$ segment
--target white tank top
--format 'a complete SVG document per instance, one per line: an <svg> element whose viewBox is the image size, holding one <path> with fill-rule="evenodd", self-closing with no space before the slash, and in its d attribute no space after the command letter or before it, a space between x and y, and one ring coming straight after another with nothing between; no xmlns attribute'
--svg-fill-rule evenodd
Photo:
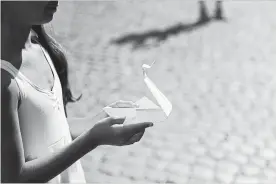
<svg viewBox="0 0 276 184"><path fill-rule="evenodd" d="M24 149L25 158L38 158L48 154L50 154L60 149L72 141L68 123L65 115L63 103L62 90L60 80L48 53L41 47L48 63L54 75L54 84L51 91L40 88L34 84L11 64L7 61L1 60L1 68L10 73L15 79L20 90L21 101L18 111L19 120ZM86 183L83 169L79 160L67 169L49 182L52 183Z"/></svg>

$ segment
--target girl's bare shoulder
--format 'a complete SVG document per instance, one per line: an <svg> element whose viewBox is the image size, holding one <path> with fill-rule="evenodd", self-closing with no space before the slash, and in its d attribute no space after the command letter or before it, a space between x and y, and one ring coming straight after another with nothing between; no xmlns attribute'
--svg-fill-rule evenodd
<svg viewBox="0 0 276 184"><path fill-rule="evenodd" d="M16 97L18 100L19 96L19 89L13 76L9 73L3 69L1 69L1 106L3 102L3 100L10 100L11 98L15 99Z"/></svg>

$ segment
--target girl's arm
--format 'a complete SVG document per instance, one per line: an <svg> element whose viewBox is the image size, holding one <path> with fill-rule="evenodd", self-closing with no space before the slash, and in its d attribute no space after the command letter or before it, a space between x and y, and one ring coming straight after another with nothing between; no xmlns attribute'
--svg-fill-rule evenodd
<svg viewBox="0 0 276 184"><path fill-rule="evenodd" d="M73 142L64 148L59 151L49 155L43 158L39 158L28 162L23 164L19 177L17 182L38 182L36 183L46 182L53 178L59 174L70 166L79 159L89 152L97 147L96 141L91 140L89 145L87 145L87 141L88 133L84 133L73 141Z"/></svg>
<svg viewBox="0 0 276 184"><path fill-rule="evenodd" d="M154 124L146 122L131 125L127 125L123 127L113 127L113 125L119 124L123 124L125 118L107 118L100 121L78 137L71 143L58 151L41 158L26 162L25 159L24 150L21 136L19 120L17 111L20 98L19 90L15 81L8 76L8 74L3 71L1 73L1 182L8 183L8 182L17 183L33 182L40 183L49 181L66 169L83 156L90 151L94 149L99 145L113 145L118 146L129 145L139 141L142 137L146 129Z"/></svg>
<svg viewBox="0 0 276 184"><path fill-rule="evenodd" d="M109 116L102 110L102 111L95 115L94 116L90 115L89 115L85 117L71 117L67 118L68 123L70 128L72 138L74 139L76 138L84 132L94 126L96 122L105 118ZM109 107L124 108L132 108L139 107L138 105L131 101L126 101L120 100L108 105Z"/></svg>
<svg viewBox="0 0 276 184"><path fill-rule="evenodd" d="M98 146L97 142L91 134L89 129L70 144L56 153L52 153L47 156L30 161L25 162L24 150L20 130L20 128L17 110L18 107L19 91L17 84L2 71L0 76L2 77L1 84L1 182L10 182L14 183L31 182L38 182L36 183L47 182L62 172L87 153Z"/></svg>

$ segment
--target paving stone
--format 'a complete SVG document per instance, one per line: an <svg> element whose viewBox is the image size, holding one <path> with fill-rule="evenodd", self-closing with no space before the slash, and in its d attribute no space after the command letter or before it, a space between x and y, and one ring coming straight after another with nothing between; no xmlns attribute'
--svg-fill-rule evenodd
<svg viewBox="0 0 276 184"><path fill-rule="evenodd" d="M226 158L226 155L224 151L220 149L212 149L208 151L210 152L209 153L212 158L219 160L224 158L225 156Z"/></svg>
<svg viewBox="0 0 276 184"><path fill-rule="evenodd" d="M270 160L270 164L272 168L276 170L276 160L272 160L271 162Z"/></svg>
<svg viewBox="0 0 276 184"><path fill-rule="evenodd" d="M206 181L206 180L208 181L212 180L210 181L214 180L214 170L211 168L201 165L195 165L192 170L192 172L191 176L193 177L202 179Z"/></svg>
<svg viewBox="0 0 276 184"><path fill-rule="evenodd" d="M250 159L250 163L251 163L257 166L257 167L264 168L266 167L266 160L263 159L263 158L255 156L256 157L251 157Z"/></svg>
<svg viewBox="0 0 276 184"><path fill-rule="evenodd" d="M171 160L175 157L176 153L172 151L168 150L156 150L154 154L153 155L156 159L161 160Z"/></svg>
<svg viewBox="0 0 276 184"><path fill-rule="evenodd" d="M241 136L235 135L230 135L229 140L229 141L238 145L244 145L244 140Z"/></svg>
<svg viewBox="0 0 276 184"><path fill-rule="evenodd" d="M144 140L140 143L143 145L148 148L157 149L162 149L164 145L164 142L160 140L154 139L155 140L149 139L142 139Z"/></svg>
<svg viewBox="0 0 276 184"><path fill-rule="evenodd" d="M130 180L132 179L122 176L120 177L111 177L107 180L103 180L104 183L129 183L138 184L140 183L134 180ZM90 182L93 183L101 183L99 182Z"/></svg>
<svg viewBox="0 0 276 184"><path fill-rule="evenodd" d="M152 156L152 154L153 150L151 148L147 148L140 145L138 146L139 145L133 145L137 147L135 147L130 149L129 148L128 155L135 158L136 157L148 157Z"/></svg>
<svg viewBox="0 0 276 184"><path fill-rule="evenodd" d="M196 160L196 165L198 162L198 164L206 166L210 168L214 168L216 164L216 161L210 157L208 156L201 156L203 157L198 157Z"/></svg>
<svg viewBox="0 0 276 184"><path fill-rule="evenodd" d="M204 139L204 144L210 149L216 148L219 144L219 141L218 140L210 139L206 139L205 141Z"/></svg>
<svg viewBox="0 0 276 184"><path fill-rule="evenodd" d="M148 180L152 182L159 183L164 183L167 179L167 178L164 172L155 170L146 170L145 176L147 180Z"/></svg>
<svg viewBox="0 0 276 184"><path fill-rule="evenodd" d="M182 176L189 176L189 175L191 171L190 165L186 164L176 163L170 163L165 167L164 171L177 175Z"/></svg>
<svg viewBox="0 0 276 184"><path fill-rule="evenodd" d="M209 136L208 139L210 139L215 140L219 142L224 140L225 138L225 133L217 132L209 132Z"/></svg>
<svg viewBox="0 0 276 184"><path fill-rule="evenodd" d="M217 162L217 170L227 171L229 173L237 173L240 169L238 165L239 164L237 164L234 162L229 161L225 160L220 160L222 161Z"/></svg>
<svg viewBox="0 0 276 184"><path fill-rule="evenodd" d="M187 152L178 152L176 156L176 162L179 162L189 164L193 164L195 162L196 158L196 156L191 153Z"/></svg>
<svg viewBox="0 0 276 184"><path fill-rule="evenodd" d="M120 165L108 164L101 164L99 170L100 172L105 174L109 176L118 176L120 175L122 171L122 167Z"/></svg>
<svg viewBox="0 0 276 184"><path fill-rule="evenodd" d="M171 161L159 160L153 158L149 158L147 161L146 166L149 170L150 169L160 170L158 171L162 170L167 167L170 162Z"/></svg>
<svg viewBox="0 0 276 184"><path fill-rule="evenodd" d="M96 163L100 162L101 158L102 158L103 154L99 152L95 152L94 154L90 153L85 155L82 159L83 160L84 160L91 162L95 162L93 163L97 162Z"/></svg>
<svg viewBox="0 0 276 184"><path fill-rule="evenodd" d="M254 176L260 174L261 170L260 168L255 165L252 165L248 164L242 167L242 171L246 177L247 176L250 177L250 176Z"/></svg>
<svg viewBox="0 0 276 184"><path fill-rule="evenodd" d="M268 148L273 149L275 152L276 150L276 145L275 138L273 139L268 141ZM276 129L275 130L276 132Z"/></svg>
<svg viewBox="0 0 276 184"><path fill-rule="evenodd" d="M236 147L237 147L236 143L227 142L221 143L220 149L221 148L226 152L235 152L236 151Z"/></svg>
<svg viewBox="0 0 276 184"><path fill-rule="evenodd" d="M182 175L181 176L173 174L169 174L166 180L166 183L170 184L168 183L180 184L184 184L188 182L188 176Z"/></svg>
<svg viewBox="0 0 276 184"><path fill-rule="evenodd" d="M235 152L234 153L230 153L227 157L228 159L238 164L243 165L247 164L249 161L248 157L239 153Z"/></svg>
<svg viewBox="0 0 276 184"><path fill-rule="evenodd" d="M261 149L260 152L260 156L264 158L266 160L272 160L276 158L276 154L274 150L270 149Z"/></svg>
<svg viewBox="0 0 276 184"><path fill-rule="evenodd" d="M238 176L235 181L235 184L259 184L260 181L259 180L257 177L252 177Z"/></svg>
<svg viewBox="0 0 276 184"><path fill-rule="evenodd" d="M131 157L126 157L124 160L120 159L117 163L123 167L146 167L146 166L148 159L149 158L137 157L139 158ZM115 164L113 163L107 162L110 164Z"/></svg>
<svg viewBox="0 0 276 184"><path fill-rule="evenodd" d="M167 133L164 135L164 141L168 141L168 143L175 142L182 138L181 134ZM158 135L158 132L157 133Z"/></svg>
<svg viewBox="0 0 276 184"><path fill-rule="evenodd" d="M203 179L197 178L190 178L187 183L190 184L211 184L215 182L213 181L207 181Z"/></svg>
<svg viewBox="0 0 276 184"><path fill-rule="evenodd" d="M251 137L249 141L248 141L250 145L254 146L255 147L260 149L264 149L265 147L265 142L262 140L257 138L253 138Z"/></svg>
<svg viewBox="0 0 276 184"><path fill-rule="evenodd" d="M105 183L110 182L111 179L118 178L116 177L112 177L100 172L96 170L89 172L87 172L85 176L87 184L88 183L99 183L103 182Z"/></svg>
<svg viewBox="0 0 276 184"><path fill-rule="evenodd" d="M145 174L144 167L124 167L122 170L122 176L123 176L135 181L144 180L145 178Z"/></svg>
<svg viewBox="0 0 276 184"><path fill-rule="evenodd" d="M275 179L264 178L260 178L260 180L259 178L260 184L274 184L275 183Z"/></svg>
<svg viewBox="0 0 276 184"><path fill-rule="evenodd" d="M276 170L270 169L266 169L268 168L264 169L264 171L263 171L265 176L268 178L272 178L275 179L276 182Z"/></svg>
<svg viewBox="0 0 276 184"><path fill-rule="evenodd" d="M190 144L189 149L191 152L193 154L197 156L203 156L206 152L206 148L202 145L191 145Z"/></svg>
<svg viewBox="0 0 276 184"><path fill-rule="evenodd" d="M242 145L239 145L239 149L241 152L242 153L247 155L252 156L256 153L257 149L256 151L255 147L248 145L244 144L240 144Z"/></svg>
<svg viewBox="0 0 276 184"><path fill-rule="evenodd" d="M188 134L190 135L186 135L182 137L181 142L183 142L185 144L189 144L194 145L199 144L199 137L192 135L194 134Z"/></svg>
<svg viewBox="0 0 276 184"><path fill-rule="evenodd" d="M234 182L235 174L226 172L223 172L219 170L215 173L215 176L216 180L217 180L222 183L225 184L232 184L233 180Z"/></svg>
<svg viewBox="0 0 276 184"><path fill-rule="evenodd" d="M181 152L183 148L183 145L181 144L175 143L171 143L174 141L170 142L165 142L164 141L163 148L167 148L165 149L170 150L174 152Z"/></svg>

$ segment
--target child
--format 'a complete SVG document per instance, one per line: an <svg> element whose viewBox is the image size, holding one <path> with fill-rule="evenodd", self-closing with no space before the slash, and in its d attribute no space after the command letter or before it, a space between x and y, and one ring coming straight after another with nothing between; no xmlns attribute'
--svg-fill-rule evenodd
<svg viewBox="0 0 276 184"><path fill-rule="evenodd" d="M77 101L72 95L68 81L68 68L66 59L59 46L44 30L43 24L50 22L53 18L58 6L58 1L1 1L1 26L1 138L1 182L6 182L19 183L26 182L85 183L85 178L79 159L92 150L101 145L109 145L120 146L132 144L139 141L142 137L146 128L152 126L152 123L144 122L133 125L117 126L112 126L116 124L123 124L125 118L113 118L107 117L93 123L89 122L78 124L76 122L68 123L66 116L66 103ZM123 102L129 107L135 106L133 102ZM75 131L74 125L84 129ZM119 102L114 105L120 105Z"/></svg>

